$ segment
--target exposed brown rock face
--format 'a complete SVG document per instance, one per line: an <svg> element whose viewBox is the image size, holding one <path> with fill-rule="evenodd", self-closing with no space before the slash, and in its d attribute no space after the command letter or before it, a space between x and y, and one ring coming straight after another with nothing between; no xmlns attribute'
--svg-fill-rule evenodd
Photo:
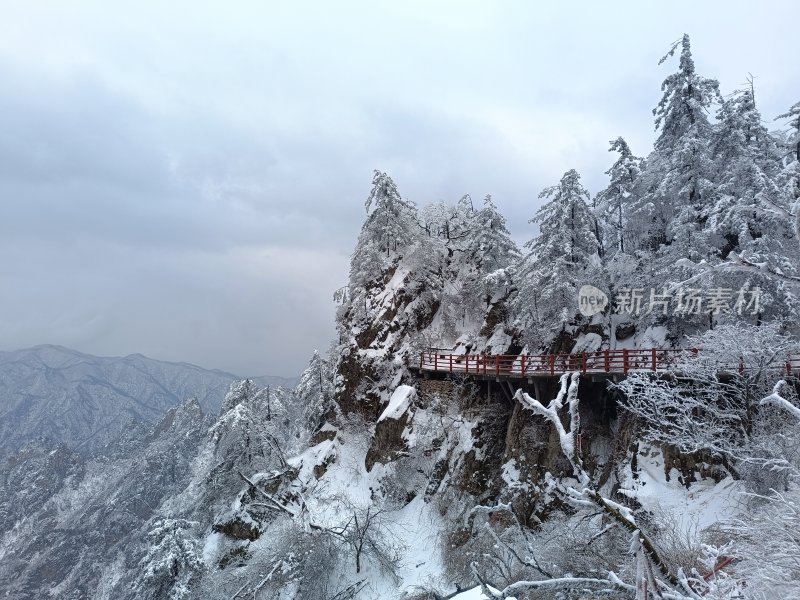
<svg viewBox="0 0 800 600"><path fill-rule="evenodd" d="M260 529L256 526L239 518L233 518L229 520L221 523L215 523L212 527L213 531L224 534L234 539L254 541L261 535Z"/></svg>
<svg viewBox="0 0 800 600"><path fill-rule="evenodd" d="M337 431L335 428L328 428L324 426L324 427L317 431L311 438L309 442L309 446L313 446L325 441L331 441L336 437Z"/></svg>
<svg viewBox="0 0 800 600"><path fill-rule="evenodd" d="M341 357L338 369L338 373L340 377L340 384L336 392L335 400L341 410L344 414L355 413L362 415L365 419L374 420L380 415L380 397L370 388L369 383L376 380L377 375L372 365L359 357L356 348L352 348L349 353Z"/></svg>
<svg viewBox="0 0 800 600"><path fill-rule="evenodd" d="M678 477L680 482L689 489L691 483L700 479L711 478L717 481L722 479L724 471L720 467L720 461L706 452L695 452L688 454L682 453L676 448L669 446L662 446L661 449L664 461L664 469L667 481L670 481L671 471L674 467L679 473Z"/></svg>
<svg viewBox="0 0 800 600"><path fill-rule="evenodd" d="M518 509L518 513L526 519L534 515L541 517L549 508L540 505L539 487L548 471L555 477L572 475L572 468L562 452L558 436L554 428L544 419L523 408L522 404L516 403L509 421L505 440L504 461L513 460L521 482L529 485L524 492L511 492L512 500ZM612 421L618 417L614 401L605 391L605 382L581 382L580 393L580 432L579 441L580 455L586 469L595 479L605 481L610 475L610 466L617 455L624 457L627 452L627 445L616 449L614 442L615 437L611 429ZM559 392L559 380L555 378L537 383L538 399L546 406Z"/></svg>
<svg viewBox="0 0 800 600"><path fill-rule="evenodd" d="M402 435L411 417L411 408L401 415L399 419L386 418L377 423L371 444L366 455L365 464L367 471L371 471L376 462L385 464L391 461L399 454L407 450L406 444Z"/></svg>
<svg viewBox="0 0 800 600"><path fill-rule="evenodd" d="M427 299L425 285L412 279L412 274L406 274L398 286L396 279L398 264L387 269L382 278L375 281L366 292L367 300L365 305L351 304L340 317L341 355L337 371L339 378L335 399L342 412L359 414L369 421L375 421L380 414L382 398L389 392L385 387L389 382L408 379L407 365L413 360L410 340L429 327L439 307L439 301L432 296ZM395 277L394 288L390 290L388 284Z"/></svg>
<svg viewBox="0 0 800 600"><path fill-rule="evenodd" d="M495 302L490 305L486 313L484 322L479 334L489 339L499 327L504 327L508 320L508 303L510 292L506 296ZM505 331L514 339L519 338L519 333L509 328ZM498 353L504 353L506 348L493 349Z"/></svg>
<svg viewBox="0 0 800 600"><path fill-rule="evenodd" d="M453 392L453 382L448 379L439 380L433 379L418 379L417 384L418 396L421 403L424 404L424 400L435 395L438 395L443 398L449 397Z"/></svg>
<svg viewBox="0 0 800 600"><path fill-rule="evenodd" d="M551 346L550 352L554 354L565 354L570 352L575 345L575 334L565 331L561 331L554 339Z"/></svg>
<svg viewBox="0 0 800 600"><path fill-rule="evenodd" d="M617 326L615 331L615 335L617 340L624 340L629 338L633 336L636 332L636 328L635 324L631 323L624 323Z"/></svg>

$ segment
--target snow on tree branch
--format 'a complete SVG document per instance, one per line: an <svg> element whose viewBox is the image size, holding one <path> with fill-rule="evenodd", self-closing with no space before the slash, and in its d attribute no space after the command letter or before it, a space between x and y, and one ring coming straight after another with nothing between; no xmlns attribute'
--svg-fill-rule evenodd
<svg viewBox="0 0 800 600"><path fill-rule="evenodd" d="M763 406L770 404L777 406L788 412L800 422L800 409L781 395L781 390L789 384L784 380L779 380L775 385L772 393L761 400L759 404Z"/></svg>
<svg viewBox="0 0 800 600"><path fill-rule="evenodd" d="M579 373L563 374L560 379L560 390L556 398L552 400L549 406L545 407L537 400L520 390L515 395L515 399L519 401L527 408L544 417L555 427L558 434L561 448L564 455L569 460L575 474L582 486L588 485L589 478L583 467L580 457L578 456L575 437L580 427L580 418L578 410L578 391ZM564 399L566 395L570 420L570 430L566 431L558 415L558 411L564 406Z"/></svg>

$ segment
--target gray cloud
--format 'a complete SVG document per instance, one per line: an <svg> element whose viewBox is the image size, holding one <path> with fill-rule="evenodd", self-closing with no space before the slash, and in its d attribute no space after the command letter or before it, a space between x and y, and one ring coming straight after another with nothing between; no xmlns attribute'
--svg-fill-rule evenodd
<svg viewBox="0 0 800 600"><path fill-rule="evenodd" d="M748 2L674 3L661 12L641 2L591 3L574 7L523 2L316 3L312 5L243 3L226 10L205 3L20 3L6 10L0 26L0 298L0 336L6 349L41 343L60 343L90 352L110 354L137 352L250 374L299 372L314 347L325 347L333 334L331 292L346 282L349 256L364 216L363 203L374 167L391 173L403 194L419 203L492 193L520 242L533 235L527 221L538 207L537 193L574 167L594 192L603 187L610 162L606 141L625 134L636 152L645 153L654 136L651 110L658 100L660 83L675 65L657 66L658 58L685 29L691 32L698 70L720 79L727 93L755 73L760 108L768 120L795 102L800 77L789 48L800 7L788 0L756 13Z"/></svg>

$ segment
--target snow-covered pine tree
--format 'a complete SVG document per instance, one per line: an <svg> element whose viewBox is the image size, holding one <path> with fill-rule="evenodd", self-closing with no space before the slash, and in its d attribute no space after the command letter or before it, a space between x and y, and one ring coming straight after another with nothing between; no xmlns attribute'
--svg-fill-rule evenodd
<svg viewBox="0 0 800 600"><path fill-rule="evenodd" d="M431 332L432 338L436 338L436 343L452 344L459 336L468 314L472 314L480 303L480 298L474 298L463 286L463 281L474 279L474 268L465 261L465 248L469 245L475 230L477 214L470 195L466 194L454 203L439 201L426 206L422 211L424 225L430 232L428 243L420 244L411 257L418 270L418 275L424 277L428 288L440 290L440 317L435 332Z"/></svg>
<svg viewBox="0 0 800 600"><path fill-rule="evenodd" d="M595 233L595 221L587 202L590 195L581 184L579 174L573 169L564 174L559 184L545 189L538 197L548 199L529 222L540 224L540 235L525 244L530 250L521 262L519 270L517 313L521 326L527 329L529 341L540 345L546 343L545 338L531 339L540 336L553 336L572 318L577 310L577 291L593 268L599 264L599 242Z"/></svg>
<svg viewBox="0 0 800 600"><path fill-rule="evenodd" d="M333 371L331 363L315 350L306 368L301 375L300 381L292 392L293 408L293 418L300 421L301 438L313 433L319 424L320 420L328 408L333 398ZM308 435L303 436L302 431Z"/></svg>
<svg viewBox="0 0 800 600"><path fill-rule="evenodd" d="M479 340L478 332L490 339L494 331L501 332L508 319L508 307L506 301L514 289L511 267L519 260L519 251L506 226L506 220L498 210L491 197L486 195L482 210L472 211L468 196L463 196L456 207L458 213L470 217L464 222L462 234L449 240L444 246L443 269L444 284L442 288L437 335L439 341L449 347L460 344L475 351L484 346ZM502 353L507 347L505 336L501 335L503 339L497 338L489 345L500 344Z"/></svg>
<svg viewBox="0 0 800 600"><path fill-rule="evenodd" d="M796 102L785 114L779 115L778 119L788 119L788 127L787 136L784 143L785 151L783 162L784 167L779 178L790 213L794 218L793 226L796 236L800 238L800 102ZM795 240L796 246L800 247L800 240Z"/></svg>
<svg viewBox="0 0 800 600"><path fill-rule="evenodd" d="M498 211L490 195L486 195L483 208L474 215L471 228L466 237L460 258L462 278L466 292L472 297L480 301L480 305L485 310L492 302L496 294L506 295L509 282L507 278L490 276L508 268L511 264L519 259L519 251L506 226L506 219Z"/></svg>
<svg viewBox="0 0 800 600"><path fill-rule="evenodd" d="M472 226L475 215L475 210L471 196L465 193L456 203L452 211L447 239L450 240L458 240L464 238L469 230Z"/></svg>
<svg viewBox="0 0 800 600"><path fill-rule="evenodd" d="M451 207L442 201L426 204L419 212L420 224L425 232L430 237L445 237L450 216L450 211Z"/></svg>
<svg viewBox="0 0 800 600"><path fill-rule="evenodd" d="M373 187L365 203L367 213L374 205L374 210L365 223L363 231L369 235L369 241L375 244L388 258L394 252L400 251L412 241L416 223L416 208L413 203L405 200L401 197L392 178L385 173L376 170L372 181Z"/></svg>
<svg viewBox="0 0 800 600"><path fill-rule="evenodd" d="M800 162L800 102L797 102L785 113L778 116L777 119L788 119L789 133L789 137L787 141L787 146L794 155L790 160Z"/></svg>
<svg viewBox="0 0 800 600"><path fill-rule="evenodd" d="M760 197L764 209L780 223L780 228L771 233L774 240L770 247L773 251L772 255L778 257L769 268L767 277L784 293L782 298L786 306L792 305L792 310L787 311L795 332L800 331L798 325L800 310L800 236L800 101L779 117L788 120L789 129L786 136L781 154L782 168L776 177L778 192L774 199L764 195Z"/></svg>
<svg viewBox="0 0 800 600"><path fill-rule="evenodd" d="M755 105L754 89L737 92L723 102L718 112L712 147L718 182L713 194L714 201L708 208L708 229L717 238L711 243L723 259L732 251L760 257L774 263L770 258L774 253L776 243L780 244L780 236L772 235L784 228L775 215L762 211L763 197L779 203L780 190L776 179L780 171L779 150L775 140L761 123L761 117Z"/></svg>
<svg viewBox="0 0 800 600"><path fill-rule="evenodd" d="M680 264L690 266L709 286L712 282L719 289L757 288L761 295L760 308L745 318L757 322L788 318L795 321L799 305L796 291L800 250L795 229L796 216L791 197L792 185L787 181L785 163L787 153L781 147L779 139L767 130L756 107L753 85L748 89L736 92L724 101L719 109L711 143L716 185L709 196L711 200L706 209L704 231L707 246L705 256L674 256ZM709 325L744 318L739 310L710 316ZM704 260L705 264L697 264L698 259Z"/></svg>
<svg viewBox="0 0 800 600"><path fill-rule="evenodd" d="M455 204L451 204L441 201L426 205L421 211L422 226L430 237L436 237L444 240L448 243L463 238L469 228L474 211L470 195L465 195Z"/></svg>
<svg viewBox="0 0 800 600"><path fill-rule="evenodd" d="M671 245L678 246L670 253L685 256L700 254L704 256L708 252L703 229L711 193L714 187L712 162L709 147L713 129L708 118L709 108L719 99L718 81L700 76L696 71L691 52L689 36L684 35L661 60L659 65L681 48L678 71L668 76L662 84L662 97L654 111L656 128L660 130L653 153L648 157L644 193L637 203L637 218L647 226L647 246L654 250Z"/></svg>
<svg viewBox="0 0 800 600"><path fill-rule="evenodd" d="M786 317L793 323L797 322L800 276L800 165L795 147L800 140L800 102L778 118L789 118L789 131L785 134L768 133L760 123L751 88L750 95L740 94L722 105L714 138L714 159L719 182L706 226L709 240L714 241L714 234L723 236L723 241L706 256L692 257L675 255L675 262L692 270L692 279L699 275L707 281L714 277L719 282L725 279L736 280L736 285L765 287L762 304L771 307L766 313L757 315L757 320Z"/></svg>
<svg viewBox="0 0 800 600"><path fill-rule="evenodd" d="M786 196L786 186L781 185L782 165L781 149L776 138L767 131L756 108L754 90L751 84L750 89L735 94L724 102L719 112L714 141L714 157L719 180L715 193L716 201L711 210L708 228L717 236L716 245L721 259L727 259L731 253L785 274L797 274L798 257L790 258L785 251L793 245L786 243L793 237L792 224L781 211L790 211L790 201ZM753 272L752 283L763 289L767 306L759 318L773 318L790 317L797 306L796 295L786 283L759 272ZM742 278L740 273L719 273L715 280L727 287L737 287Z"/></svg>
<svg viewBox="0 0 800 600"><path fill-rule="evenodd" d="M232 384L229 392L224 399L220 417L209 431L217 463L210 473L208 480L211 485L223 487L239 481L239 472L250 473L268 471L282 463L284 450L294 436L287 425L285 402L282 391L259 387L251 380L243 380Z"/></svg>
<svg viewBox="0 0 800 600"><path fill-rule="evenodd" d="M359 235L356 247L352 256L349 286L349 296L353 302L363 301L363 291L382 276L393 260L401 256L418 236L417 211L414 204L405 200L401 197L393 180L385 173L375 170L372 184L373 186L365 204L368 216Z"/></svg>
<svg viewBox="0 0 800 600"><path fill-rule="evenodd" d="M620 137L611 141L609 151L619 152L619 157L606 173L611 178L608 187L598 193L595 199L595 212L601 234L601 242L604 258L610 259L619 252L631 252L631 238L638 238L638 233L629 226L629 214L633 198L634 188L641 174L642 168L642 158L634 156L624 138Z"/></svg>
<svg viewBox="0 0 800 600"><path fill-rule="evenodd" d="M187 530L197 524L181 519L167 519L160 520L148 535L152 543L146 555L139 563L141 577L135 581L134 587L142 598L157 600L184 600L192 597L192 586L206 568L202 555L202 546L199 541L187 534Z"/></svg>

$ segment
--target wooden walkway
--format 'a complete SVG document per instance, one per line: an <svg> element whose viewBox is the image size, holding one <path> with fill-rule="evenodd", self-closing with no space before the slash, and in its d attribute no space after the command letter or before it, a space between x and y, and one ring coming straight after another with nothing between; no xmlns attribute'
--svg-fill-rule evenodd
<svg viewBox="0 0 800 600"><path fill-rule="evenodd" d="M520 379L543 377L554 377L571 372L602 375L623 375L635 371L666 372L672 370L683 349L631 349L609 350L571 354L517 355L456 354L444 353L440 350L421 352L418 365L412 365L422 372L461 374L475 376ZM788 356L786 362L774 368L787 377L800 377L800 354ZM720 365L720 371L742 372L745 368L734 359L730 365ZM700 351L692 349L696 354Z"/></svg>

